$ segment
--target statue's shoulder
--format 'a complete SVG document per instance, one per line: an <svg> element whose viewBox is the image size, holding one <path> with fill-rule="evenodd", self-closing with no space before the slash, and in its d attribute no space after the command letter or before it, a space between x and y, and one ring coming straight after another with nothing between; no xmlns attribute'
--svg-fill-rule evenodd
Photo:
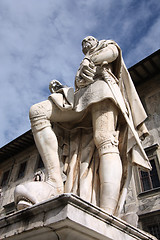
<svg viewBox="0 0 160 240"><path fill-rule="evenodd" d="M111 44L113 44L117 46L119 45L113 40L100 40L98 45L98 49L101 49L106 47Z"/></svg>

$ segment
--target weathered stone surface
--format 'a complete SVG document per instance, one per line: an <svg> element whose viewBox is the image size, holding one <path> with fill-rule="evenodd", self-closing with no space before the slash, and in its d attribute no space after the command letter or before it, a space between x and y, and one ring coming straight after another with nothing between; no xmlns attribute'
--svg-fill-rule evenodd
<svg viewBox="0 0 160 240"><path fill-rule="evenodd" d="M30 116L31 126L35 142L44 164L46 171L46 177L45 182L33 183L25 183L17 187L15 191L15 202L18 209L39 203L52 197L64 193L73 193L87 201L103 209L109 213L119 217L124 205L128 187L130 182L132 165L137 165L147 170L151 168L150 164L141 143L141 139L145 138L149 134L143 122L147 116L139 98L128 71L124 63L121 50L117 43L111 40L98 40L92 36L88 36L82 40L82 50L85 56L79 67L75 77L75 91L71 88L64 86L57 80L52 80L49 87L51 94L47 100L33 105L30 109L29 116Z"/></svg>
<svg viewBox="0 0 160 240"><path fill-rule="evenodd" d="M102 240L135 240L133 239L155 240L156 238L130 225L118 218L114 216L107 213L101 209L87 202L72 194L62 194L57 197L53 198L48 201L33 206L17 212L8 216L4 217L0 219L0 232L1 240L4 239L18 240L22 239L39 240L45 239L50 240L55 240L59 239L64 240L71 240L75 239L80 240L89 240L93 239Z"/></svg>

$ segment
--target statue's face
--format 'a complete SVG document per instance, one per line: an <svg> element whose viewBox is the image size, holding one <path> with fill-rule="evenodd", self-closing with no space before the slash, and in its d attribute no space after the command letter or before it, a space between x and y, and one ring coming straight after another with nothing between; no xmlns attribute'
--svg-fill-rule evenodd
<svg viewBox="0 0 160 240"><path fill-rule="evenodd" d="M49 85L49 89L51 93L52 93L58 90L62 85L58 80L52 80Z"/></svg>
<svg viewBox="0 0 160 240"><path fill-rule="evenodd" d="M97 39L91 36L87 36L89 37L84 38L82 42L82 50L85 55L91 48L92 48L96 46L98 41L97 40Z"/></svg>

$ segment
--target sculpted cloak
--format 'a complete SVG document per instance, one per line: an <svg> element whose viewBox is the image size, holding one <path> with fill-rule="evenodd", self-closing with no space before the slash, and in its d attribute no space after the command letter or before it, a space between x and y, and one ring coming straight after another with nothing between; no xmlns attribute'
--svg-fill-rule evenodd
<svg viewBox="0 0 160 240"><path fill-rule="evenodd" d="M65 193L74 193L89 202L99 206L99 188L100 184L99 177L99 159L98 152L93 140L93 131L90 110L90 106L95 103L100 102L108 98L112 100L116 104L114 97L107 83L101 74L102 70L100 65L97 65L96 73L94 78L94 82L79 89L75 80L75 93L73 88L62 88L57 92L50 95L49 98L63 111L70 111L71 109L77 112L84 111L84 117L77 123L54 123L53 127L58 139L59 145L59 153L64 184ZM90 54L100 51L105 47L115 45L119 52L119 57L112 63L112 73L109 72L113 81L111 81L114 86L115 91L127 110L129 118L140 137L148 135L148 132L144 124L144 122L147 116L139 98L130 76L123 60L120 47L113 40L101 40ZM121 184L121 192L117 209L117 215L119 214L123 206L131 176L132 166L136 164L144 170L150 169L149 161L145 160L136 144L136 142L128 127L126 122L121 113L121 109L119 109L119 116L117 128L119 132L119 143L118 145L123 167L123 174Z"/></svg>

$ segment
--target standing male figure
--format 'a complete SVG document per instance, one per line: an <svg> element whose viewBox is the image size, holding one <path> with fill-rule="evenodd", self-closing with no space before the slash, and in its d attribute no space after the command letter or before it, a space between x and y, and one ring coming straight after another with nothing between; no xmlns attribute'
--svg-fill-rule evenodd
<svg viewBox="0 0 160 240"><path fill-rule="evenodd" d="M100 199L99 206L111 214L114 214L120 197L121 186L122 182L122 161L126 161L127 156L131 155L131 151L135 144L134 138L130 137L127 130L128 126L122 114L122 110L119 106L121 106L126 113L135 129L141 137L147 135L147 131L143 123L146 117L146 115L123 61L120 48L113 40L103 40L99 41L90 35L82 41L82 49L85 56L79 67L75 80L75 85L76 89L75 93L70 95L66 88L62 88L50 95L49 99L43 102L33 105L30 110L30 116L31 126L36 145L46 168L48 175L46 182L53 187L55 195L63 193L65 191L60 169L60 165L58 153L58 144L57 137L52 128L52 123L70 123L70 125L83 122L85 116L90 115L92 120L93 137L99 156ZM138 161L133 159L134 162L146 169L150 168L149 163L141 157ZM111 88L113 88L114 92L119 100L120 105L117 102ZM104 65L105 67L105 78L104 75ZM54 89L55 85L50 87ZM121 159L122 155L125 159Z"/></svg>

